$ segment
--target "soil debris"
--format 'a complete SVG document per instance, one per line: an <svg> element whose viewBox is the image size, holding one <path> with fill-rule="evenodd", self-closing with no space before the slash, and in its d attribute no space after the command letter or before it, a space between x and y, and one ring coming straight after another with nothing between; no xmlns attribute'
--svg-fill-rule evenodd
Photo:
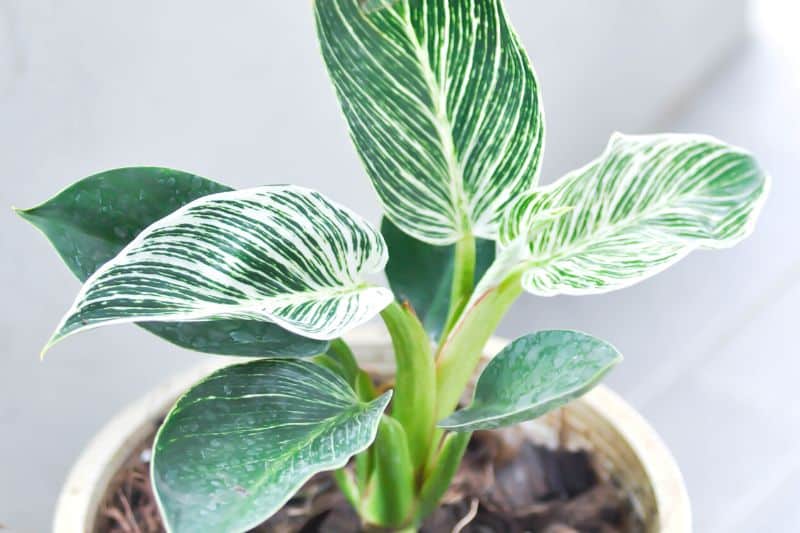
<svg viewBox="0 0 800 533"><path fill-rule="evenodd" d="M461 533L641 533L645 530L634 512L628 496L611 480L602 479L592 462L591 455L585 451L553 450L529 443L521 430L511 428L503 431L476 432L469 444L464 460L440 506L422 525L422 533L456 532ZM313 477L278 513L252 531L256 533L380 533L375 528L364 528L355 512L337 488L330 474L324 473ZM164 531L150 483L149 463L154 432L130 457L112 481L98 518L97 533L159 533Z"/></svg>

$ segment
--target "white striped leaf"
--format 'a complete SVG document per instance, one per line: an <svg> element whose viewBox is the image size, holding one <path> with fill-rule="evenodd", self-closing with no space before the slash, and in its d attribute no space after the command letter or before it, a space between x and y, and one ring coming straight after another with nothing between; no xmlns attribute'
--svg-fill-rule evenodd
<svg viewBox="0 0 800 533"><path fill-rule="evenodd" d="M391 5L398 0L359 0L362 9L368 12L373 12Z"/></svg>
<svg viewBox="0 0 800 533"><path fill-rule="evenodd" d="M168 529L173 532L221 531L232 532L249 530L271 516L315 473L343 467L351 456L364 450L373 442L383 412L391 398L391 391L370 402L361 401L345 381L331 371L305 360L286 360L272 359L231 366L216 372L189 390L171 410L156 437L151 467L154 490Z"/></svg>
<svg viewBox="0 0 800 533"><path fill-rule="evenodd" d="M230 191L231 188L199 176L173 169L153 167L130 167L110 170L81 179L39 206L16 212L36 227L46 236L68 267L81 282L85 282L96 270L115 256L145 228L193 200L214 193ZM303 337L289 332L273 323L256 320L231 319L189 322L144 322L137 325L181 347L209 353L245 356L309 357L327 350L328 342Z"/></svg>
<svg viewBox="0 0 800 533"><path fill-rule="evenodd" d="M709 137L692 135L627 136L615 134L601 157L549 186L522 197L509 211L501 230L502 255L506 264L491 274L482 284L483 289L512 268L523 268L522 286L531 293L542 295L599 293L626 287L658 273L698 248L716 249L734 245L751 232L768 189L769 179L749 154Z"/></svg>
<svg viewBox="0 0 800 533"><path fill-rule="evenodd" d="M501 0L401 0L379 10L367 13L359 7L359 0L316 0L314 4L323 56L337 92L355 144L389 218L406 233L431 244L449 245L468 233L495 240L500 219L511 200L535 186L543 140L543 122L539 92L530 63L504 11Z"/></svg>
<svg viewBox="0 0 800 533"><path fill-rule="evenodd" d="M329 201L315 191L293 186L271 186L220 193L197 199L145 229L114 258L94 273L86 282L48 345L76 332L108 324L142 321L189 321L223 319L249 319L273 322L288 330L317 340L334 338L374 316L393 299L390 290L365 283L362 276L382 270L387 260L386 246L379 232L354 213Z"/></svg>

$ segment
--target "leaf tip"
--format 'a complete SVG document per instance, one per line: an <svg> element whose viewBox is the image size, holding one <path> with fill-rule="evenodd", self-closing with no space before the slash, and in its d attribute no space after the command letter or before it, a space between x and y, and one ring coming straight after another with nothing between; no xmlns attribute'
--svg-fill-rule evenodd
<svg viewBox="0 0 800 533"><path fill-rule="evenodd" d="M379 400L386 405L390 402L392 398L394 393L394 389L388 389L382 394L378 397Z"/></svg>
<svg viewBox="0 0 800 533"><path fill-rule="evenodd" d="M45 356L53 346L63 339L63 335L60 335L60 329L53 334L43 347L40 352L39 357L40 361L44 360Z"/></svg>
<svg viewBox="0 0 800 533"><path fill-rule="evenodd" d="M40 360L43 360L45 356L53 346L57 344L67 337L81 330L68 323L68 319L69 315L66 315L58 325L53 333L40 352Z"/></svg>
<svg viewBox="0 0 800 533"><path fill-rule="evenodd" d="M39 218L36 213L36 207L30 208L19 208L15 206L11 206L12 211L19 217L29 223L38 228L37 221Z"/></svg>
<svg viewBox="0 0 800 533"><path fill-rule="evenodd" d="M375 398L369 403L376 408L377 411L383 413L389 405L393 396L394 391L393 389L389 389L384 392Z"/></svg>
<svg viewBox="0 0 800 533"><path fill-rule="evenodd" d="M46 353L50 350L50 348L58 341L53 341L52 337L48 342L44 345L39 354L39 358L40 362L44 361Z"/></svg>
<svg viewBox="0 0 800 533"><path fill-rule="evenodd" d="M22 218L27 220L30 216L29 211L31 210L27 209L23 209L12 205L11 210L18 216Z"/></svg>

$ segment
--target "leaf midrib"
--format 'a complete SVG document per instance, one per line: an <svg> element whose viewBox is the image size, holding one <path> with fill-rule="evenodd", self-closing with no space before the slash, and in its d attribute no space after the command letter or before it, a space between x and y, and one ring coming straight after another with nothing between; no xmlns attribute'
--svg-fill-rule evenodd
<svg viewBox="0 0 800 533"><path fill-rule="evenodd" d="M74 229L77 233L85 236L119 248L124 248L125 243L120 243L120 239L109 235L101 233L99 229L95 229L90 226L83 225L72 218L66 216L61 209L53 210L53 216L47 216L38 212L41 205L28 210L19 210L18 212L22 218L47 224L53 222L57 222L60 227ZM38 224L34 223L33 226L38 229L51 243L53 242L48 233Z"/></svg>
<svg viewBox="0 0 800 533"><path fill-rule="evenodd" d="M433 110L427 109L442 146L442 152L446 160L449 180L449 186L454 213L459 220L454 220L458 233L457 238L470 233L471 222L466 209L467 204L463 184L463 167L457 156L453 139L453 125L447 114L447 96L432 70L427 48L422 45L417 37L410 19L410 7L409 0L403 0L404 8L404 15L401 20L405 34L412 45L424 79L429 91L433 105Z"/></svg>
<svg viewBox="0 0 800 533"><path fill-rule="evenodd" d="M274 464L278 463L283 464L288 457L295 454L300 450L334 426L347 415L356 414L348 418L353 419L369 411L370 403L362 403L356 400L352 407L336 416L329 419L327 419L327 423L320 423L319 429L310 433L306 439L294 446L289 448L272 460L270 464ZM260 478L250 485L250 490L254 492L264 485L276 469L266 466L264 472ZM229 515L235 511L239 511L244 507L248 507L245 503L249 504L246 499L242 499L239 504L234 506ZM298 487L303 484L306 480L300 480ZM265 462L263 460L253 461L253 463ZM325 463L322 467L328 467L330 463ZM248 464L243 462L241 465Z"/></svg>
<svg viewBox="0 0 800 533"><path fill-rule="evenodd" d="M666 201L659 204L651 211L642 211L633 217L622 219L625 220L615 224L610 224L596 233L591 233L576 241L572 241L568 247L560 248L559 252L544 256L537 256L531 255L525 262L528 267L533 268L538 268L545 267L553 262L565 259L579 254L585 250L588 246L604 239L613 234L630 227L639 225L643 219L658 215L671 206L671 202L677 198L673 196ZM529 244L528 249L529 251L532 240L528 239Z"/></svg>
<svg viewBox="0 0 800 533"><path fill-rule="evenodd" d="M284 464L288 458L332 428L337 426L340 422L357 421L359 426L364 424L358 419L376 410L379 414L384 408L392 396L390 391L370 402L364 402L359 399L346 384L342 383L344 388L335 390L335 395L342 394L350 401L349 407L344 407L341 412L320 422L319 427L306 435L302 440L280 453L270 460L270 464ZM249 494L254 493L269 480L270 476L275 473L275 468L269 468L264 458L248 463L242 463L237 466L248 464L265 463L264 473L256 480L248 486ZM229 526L231 517L241 514L243 507L250 505L251 498L243 498L237 503L232 503L230 512L226 513L224 523ZM277 501L273 504L276 509L301 487L311 476L306 476L298 481L283 501ZM343 466L339 461L329 461L316 464L316 472L327 470ZM175 414L173 411L163 423L156 438L157 443L163 430ZM160 509L164 509L158 490L156 496ZM361 452L366 447L360 446L353 450L353 454ZM157 460L151 462L151 469L155 471ZM248 525L248 529L257 525L260 521ZM375 423L372 436L377 428ZM336 450L332 441L332 450ZM212 375L201 383L213 377ZM336 378L334 374L330 377Z"/></svg>

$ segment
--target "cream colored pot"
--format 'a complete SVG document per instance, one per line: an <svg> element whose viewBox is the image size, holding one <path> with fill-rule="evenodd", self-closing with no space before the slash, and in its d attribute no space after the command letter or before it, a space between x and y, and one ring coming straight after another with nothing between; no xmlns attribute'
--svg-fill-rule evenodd
<svg viewBox="0 0 800 533"><path fill-rule="evenodd" d="M689 501L681 474L673 458L656 433L636 411L608 388L600 385L584 396L560 410L526 425L533 439L543 444L554 444L560 434L568 447L590 449L602 472L617 479L632 495L639 512L645 519L648 532L673 533L691 533L691 517ZM205 363L165 383L117 415L93 438L71 470L60 495L54 519L54 533L93 533L99 505L113 476L180 395L195 382L219 367L235 361L232 357ZM391 372L391 350L387 335L382 328L364 327L346 337L365 367L376 372ZM487 360L497 353L508 341L495 338L488 343L486 353Z"/></svg>

